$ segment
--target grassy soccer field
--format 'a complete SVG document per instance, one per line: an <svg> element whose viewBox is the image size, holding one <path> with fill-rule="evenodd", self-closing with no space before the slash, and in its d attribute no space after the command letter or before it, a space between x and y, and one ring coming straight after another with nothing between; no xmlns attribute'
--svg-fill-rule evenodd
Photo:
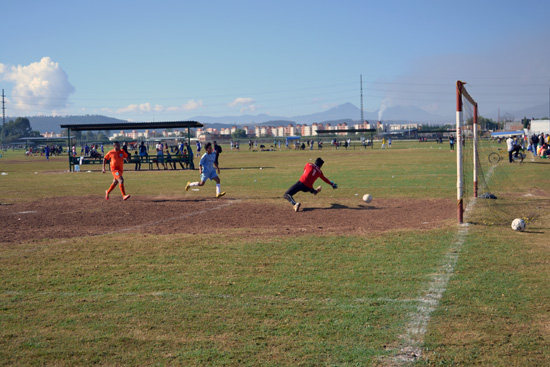
<svg viewBox="0 0 550 367"><path fill-rule="evenodd" d="M528 158L521 166L501 163L484 171L511 220L505 224L479 220L480 213L490 218L494 209L477 199L464 218L476 218L474 225L456 225L456 157L445 144L394 141L393 149L252 152L242 148L239 153L226 146L220 158L223 199L213 199L214 185L211 181L197 191L184 192L185 182L198 179L198 171L133 171L133 165L125 166L125 186L132 199L123 203L117 188L106 203L103 195L113 176L100 173L100 165L83 166L83 172L69 174L66 157L25 157L22 152L6 152L0 160L0 216L4 227L0 245L0 365L40 365L271 366L393 366L418 365L541 366L550 364L550 307L548 247L550 192L545 185L547 161ZM295 197L305 209L297 214L281 195L299 178L305 164L320 156L326 161L322 172L340 186L335 191L318 179L323 191L317 196L299 192ZM509 222L529 212L527 231L513 232ZM369 206L360 200L365 192L375 197Z"/></svg>

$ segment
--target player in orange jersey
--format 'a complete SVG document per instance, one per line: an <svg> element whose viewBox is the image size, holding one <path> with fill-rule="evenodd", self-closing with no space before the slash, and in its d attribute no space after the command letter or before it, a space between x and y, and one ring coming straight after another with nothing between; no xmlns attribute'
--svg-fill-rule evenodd
<svg viewBox="0 0 550 367"><path fill-rule="evenodd" d="M111 172L114 178L114 179L110 187L105 193L105 199L109 201L109 194L118 184L124 200L130 199L130 195L126 195L124 187L124 180L122 176L123 171L123 167L124 161L129 161L129 155L125 151L121 149L119 141L114 141L114 149L110 151L106 154L103 161L103 168L102 172L106 173L105 167L106 163L110 160L110 164Z"/></svg>
<svg viewBox="0 0 550 367"><path fill-rule="evenodd" d="M305 164L304 172L298 182L297 182L287 190L283 197L289 201L293 206L294 209L297 213L300 209L301 203L294 201L293 195L300 191L305 192L309 192L316 195L320 192L322 187L318 186L315 190L313 187L315 181L320 178L334 189L337 189L337 184L327 179L321 170L321 168L324 162L321 158L317 158L314 164L310 163Z"/></svg>

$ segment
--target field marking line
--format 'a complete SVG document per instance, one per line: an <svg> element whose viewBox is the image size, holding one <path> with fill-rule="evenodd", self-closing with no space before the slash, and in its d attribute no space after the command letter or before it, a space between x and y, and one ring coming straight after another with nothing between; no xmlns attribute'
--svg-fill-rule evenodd
<svg viewBox="0 0 550 367"><path fill-rule="evenodd" d="M461 224L458 229L456 239L449 247L440 264L436 272L428 284L426 293L420 299L420 303L417 309L409 315L409 320L404 334L400 336L400 348L399 353L386 357L385 361L391 366L399 367L411 365L421 357L423 352L424 339L431 316L431 315L437 308L441 299L447 288L448 283L454 272L461 251L467 237L469 228L468 224ZM471 199L465 209L465 212L473 211L478 198ZM487 182L495 170L495 165L492 165L486 175L485 179Z"/></svg>

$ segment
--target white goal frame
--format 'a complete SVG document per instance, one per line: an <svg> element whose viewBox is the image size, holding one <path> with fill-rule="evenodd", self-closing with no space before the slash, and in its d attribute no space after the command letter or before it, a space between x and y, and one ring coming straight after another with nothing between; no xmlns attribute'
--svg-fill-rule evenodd
<svg viewBox="0 0 550 367"><path fill-rule="evenodd" d="M478 152L477 139L478 107L477 103L469 94L464 86L466 83L459 80L456 83L456 99L457 103L456 122L457 170L457 219L459 224L463 223L464 205L463 201L464 189L463 155L463 145L464 139L462 127L461 125L463 120L463 102L462 98L466 98L474 107L473 120L473 178L474 185L473 190L474 199L478 194L477 156Z"/></svg>

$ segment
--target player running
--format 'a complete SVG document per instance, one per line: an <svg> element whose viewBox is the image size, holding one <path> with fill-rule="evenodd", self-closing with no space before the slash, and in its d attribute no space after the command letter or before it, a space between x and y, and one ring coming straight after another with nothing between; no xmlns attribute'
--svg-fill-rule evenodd
<svg viewBox="0 0 550 367"><path fill-rule="evenodd" d="M324 162L321 158L317 158L314 164L310 163L307 163L304 169L304 173L296 183L287 190L283 197L289 201L293 205L295 213L299 211L301 203L294 201L293 195L300 191L305 192L309 192L316 195L321 191L322 187L318 186L315 190L313 187L314 182L319 178L320 178L328 184L334 189L337 189L337 185L333 181L329 181L322 173L321 168Z"/></svg>
<svg viewBox="0 0 550 367"><path fill-rule="evenodd" d="M109 195L112 190L119 184L121 185L119 187L124 201L130 198L130 195L126 195L124 185L124 180L122 176L123 171L123 167L124 161L129 161L128 159L129 155L125 151L121 149L119 141L114 141L114 150L109 151L105 156L103 162L103 168L102 172L106 174L105 166L107 161L110 159L110 164L111 172L114 178L114 179L110 187L105 193L105 199L109 201Z"/></svg>
<svg viewBox="0 0 550 367"><path fill-rule="evenodd" d="M220 171L218 164L215 162L216 158L216 154L213 150L212 143L208 142L205 147L205 154L201 157L199 165L199 172L201 176L201 182L187 182L185 189L187 192L190 187L197 186L203 186L208 179L216 181L216 198L219 198L225 195L225 192L221 192L220 179L218 175Z"/></svg>

